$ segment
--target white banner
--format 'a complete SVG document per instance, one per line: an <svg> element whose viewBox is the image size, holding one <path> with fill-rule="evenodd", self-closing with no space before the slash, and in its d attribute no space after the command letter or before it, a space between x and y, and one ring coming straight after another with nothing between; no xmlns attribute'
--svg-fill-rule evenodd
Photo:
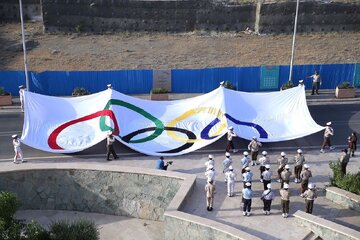
<svg viewBox="0 0 360 240"><path fill-rule="evenodd" d="M194 98L172 101L150 101L131 97L110 89L91 95L73 98L63 98L46 96L25 91L25 115L22 139L23 143L40 150L54 152L68 153L81 151L94 145L106 138L108 132L112 131L122 143L135 150L148 155L163 156L181 155L201 148L221 138L227 131L228 126L233 126L236 134L242 138L249 139L255 136L262 142L272 142L289 140L309 135L324 129L313 120L308 110L304 88L300 86L285 91L266 93L249 93L234 91L220 87L209 93Z"/></svg>

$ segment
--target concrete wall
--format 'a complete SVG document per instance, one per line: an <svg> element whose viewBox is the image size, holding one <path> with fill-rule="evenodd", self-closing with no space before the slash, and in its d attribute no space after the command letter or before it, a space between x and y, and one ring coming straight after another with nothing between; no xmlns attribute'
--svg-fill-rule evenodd
<svg viewBox="0 0 360 240"><path fill-rule="evenodd" d="M1 0L0 3L0 22L3 21L15 21L20 22L19 0ZM23 8L23 15L24 19L32 19L37 18L37 19L41 18L41 7L40 0L22 0Z"/></svg>
<svg viewBox="0 0 360 240"><path fill-rule="evenodd" d="M336 187L330 187L326 188L326 198L330 199L332 201L348 208L358 211L360 211L360 196Z"/></svg>

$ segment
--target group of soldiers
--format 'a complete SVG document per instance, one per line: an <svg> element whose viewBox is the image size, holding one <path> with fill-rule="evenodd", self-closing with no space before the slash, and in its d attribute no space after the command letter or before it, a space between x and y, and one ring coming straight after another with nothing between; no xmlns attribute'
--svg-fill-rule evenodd
<svg viewBox="0 0 360 240"><path fill-rule="evenodd" d="M271 206L272 200L276 197L272 187L272 182L275 178L280 184L280 192L282 211L282 216L287 219L289 212L290 194L289 190L290 178L293 175L290 169L289 160L285 152L281 152L280 156L277 160L277 166L275 177L271 170L271 162L267 152L262 150L262 156L258 159L259 150L262 145L255 136L248 146L249 151L244 151L240 161L241 169L241 180L243 183L242 196L243 210L243 216L251 216L251 211L252 199L254 194L252 188L254 174L250 166L259 166L259 170L260 182L263 183L263 191L260 198L263 202L263 214L270 215ZM312 175L309 165L305 163L305 158L301 149L298 149L296 154L293 159L294 169L294 182L301 184L301 197L305 198L305 211L312 214L314 200L317 197L314 184L309 182ZM206 168L205 174L207 181L205 188L207 200L207 210L212 212L215 192L215 180L217 173L215 169L214 155L209 155L208 160L205 164ZM223 166L224 180L227 185L227 197L234 197L234 188L237 175L234 169L234 163L228 150L232 149L226 148L225 158L222 163Z"/></svg>

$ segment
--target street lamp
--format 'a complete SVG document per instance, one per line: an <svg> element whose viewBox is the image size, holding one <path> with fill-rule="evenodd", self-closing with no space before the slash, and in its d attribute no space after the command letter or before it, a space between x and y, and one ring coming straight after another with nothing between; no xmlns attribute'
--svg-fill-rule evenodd
<svg viewBox="0 0 360 240"><path fill-rule="evenodd" d="M294 57L295 42L296 38L297 24L298 14L299 4L299 0L297 0L296 9L295 19L294 24L294 28L292 44L291 58L290 65L289 82L293 81L292 80L293 65Z"/></svg>
<svg viewBox="0 0 360 240"><path fill-rule="evenodd" d="M25 39L24 24L23 17L22 4L22 0L19 0L20 15L21 21L22 39L23 50L24 56L25 75L26 81L26 88L29 92L30 90L28 74L27 57L26 48Z"/></svg>

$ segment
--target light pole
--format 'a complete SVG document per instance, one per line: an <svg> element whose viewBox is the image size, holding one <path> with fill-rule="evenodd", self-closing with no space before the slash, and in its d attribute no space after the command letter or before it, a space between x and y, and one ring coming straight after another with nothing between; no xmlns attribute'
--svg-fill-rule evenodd
<svg viewBox="0 0 360 240"><path fill-rule="evenodd" d="M291 56L290 67L289 78L289 82L293 81L292 80L293 65L294 57L295 42L296 38L297 24L298 14L299 4L299 0L297 0L296 9L295 19L294 24L294 28L292 44Z"/></svg>
<svg viewBox="0 0 360 240"><path fill-rule="evenodd" d="M26 49L25 38L24 24L23 17L22 4L22 0L19 0L20 15L21 21L22 39L23 50L24 56L25 75L26 81L26 88L29 92L30 90L28 74L27 57Z"/></svg>

